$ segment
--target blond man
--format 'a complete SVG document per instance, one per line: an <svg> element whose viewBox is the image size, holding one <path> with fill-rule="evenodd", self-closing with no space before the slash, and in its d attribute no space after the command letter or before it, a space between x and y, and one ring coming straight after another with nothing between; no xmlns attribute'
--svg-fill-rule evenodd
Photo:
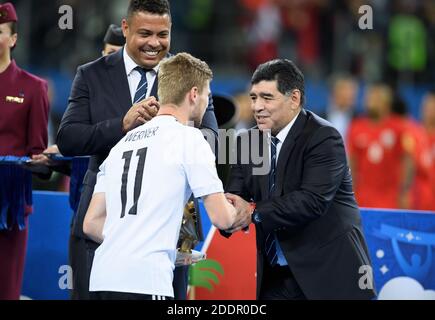
<svg viewBox="0 0 435 320"><path fill-rule="evenodd" d="M206 63L186 53L181 53L161 63L158 78L159 84L160 110L155 118L143 125L129 132L111 151L108 157L101 166L91 203L85 218L83 231L94 241L102 243L95 253L90 280L90 291L95 299L170 299L174 296L172 282L177 243L184 206L192 193L197 198L202 197L212 223L220 229L229 229L236 219L236 209L227 202L223 193L222 182L218 178L215 166L215 158L210 147L199 130L189 126L189 122L200 124L208 104L212 72Z"/></svg>

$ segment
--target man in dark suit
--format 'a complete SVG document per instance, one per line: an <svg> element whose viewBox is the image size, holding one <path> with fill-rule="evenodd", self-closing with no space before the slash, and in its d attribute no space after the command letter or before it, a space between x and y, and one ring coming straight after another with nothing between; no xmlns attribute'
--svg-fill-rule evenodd
<svg viewBox="0 0 435 320"><path fill-rule="evenodd" d="M99 166L107 156L110 150L128 131L153 118L157 113L159 106L157 99L157 74L160 61L167 56L170 48L171 18L168 0L141 0L130 2L127 18L122 21L122 27L126 42L124 49L116 53L79 67L73 83L68 107L62 119L57 138L59 150L64 156L75 156L92 155L88 170L85 176L78 211L73 223L70 241L70 263L73 270L73 299L89 299L89 276L94 252L98 245L86 237L83 232L83 222L93 191ZM187 286L187 268L182 269L176 268L174 280L175 298L184 298ZM207 132L208 137L217 135L217 125L212 103L210 98L209 106L203 120L201 129ZM73 248L81 248L73 243L85 241L89 251L84 255Z"/></svg>
<svg viewBox="0 0 435 320"><path fill-rule="evenodd" d="M304 108L304 78L299 69L290 60L280 59L271 61L259 66L252 77L250 93L254 115L259 128L247 131L248 140L242 137L241 141L251 141L260 135L259 150L247 150L246 144L238 144L238 163L232 167L227 189L229 201L245 213L229 232L236 232L254 222L257 236L257 299L370 299L375 296L367 247L362 232L360 214L352 189L352 181L341 136L331 124ZM251 156L261 154L262 147L269 170L262 174L257 162Z"/></svg>

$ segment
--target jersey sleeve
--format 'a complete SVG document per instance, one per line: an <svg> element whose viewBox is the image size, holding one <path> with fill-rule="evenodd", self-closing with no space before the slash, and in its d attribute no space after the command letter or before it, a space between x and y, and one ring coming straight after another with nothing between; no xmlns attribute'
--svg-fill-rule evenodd
<svg viewBox="0 0 435 320"><path fill-rule="evenodd" d="M203 197L204 196L215 193L223 192L223 185L217 174L215 162L215 157L209 145L204 138L201 132L193 128L189 135L185 145L183 156L183 165L189 185L193 193L195 198Z"/></svg>
<svg viewBox="0 0 435 320"><path fill-rule="evenodd" d="M97 173L97 178L96 183L94 189L94 194L101 193L106 193L106 178L105 171L106 161L108 160L106 160L100 165L98 175Z"/></svg>

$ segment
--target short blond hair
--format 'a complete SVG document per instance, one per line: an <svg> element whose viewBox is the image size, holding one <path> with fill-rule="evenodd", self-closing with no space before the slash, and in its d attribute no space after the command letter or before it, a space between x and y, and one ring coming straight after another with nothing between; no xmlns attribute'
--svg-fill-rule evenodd
<svg viewBox="0 0 435 320"><path fill-rule="evenodd" d="M207 63L188 54L183 52L169 58L161 63L158 74L158 96L161 104L168 104L170 103L180 105L183 101L186 95L193 87L197 87L200 94L208 81L211 81L213 77L213 73Z"/></svg>

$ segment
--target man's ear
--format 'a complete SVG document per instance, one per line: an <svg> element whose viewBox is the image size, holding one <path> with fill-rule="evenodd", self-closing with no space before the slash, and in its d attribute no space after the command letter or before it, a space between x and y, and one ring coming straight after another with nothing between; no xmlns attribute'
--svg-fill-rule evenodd
<svg viewBox="0 0 435 320"><path fill-rule="evenodd" d="M126 38L129 31L129 28L128 21L124 18L122 21L121 25L123 34L124 37Z"/></svg>
<svg viewBox="0 0 435 320"><path fill-rule="evenodd" d="M192 87L190 91L189 90L189 95L192 102L195 102L198 96L198 88L196 87Z"/></svg>
<svg viewBox="0 0 435 320"><path fill-rule="evenodd" d="M294 106L296 108L300 106L301 102L301 94L300 90L296 89L294 89L291 93L290 98L292 102L292 106Z"/></svg>

